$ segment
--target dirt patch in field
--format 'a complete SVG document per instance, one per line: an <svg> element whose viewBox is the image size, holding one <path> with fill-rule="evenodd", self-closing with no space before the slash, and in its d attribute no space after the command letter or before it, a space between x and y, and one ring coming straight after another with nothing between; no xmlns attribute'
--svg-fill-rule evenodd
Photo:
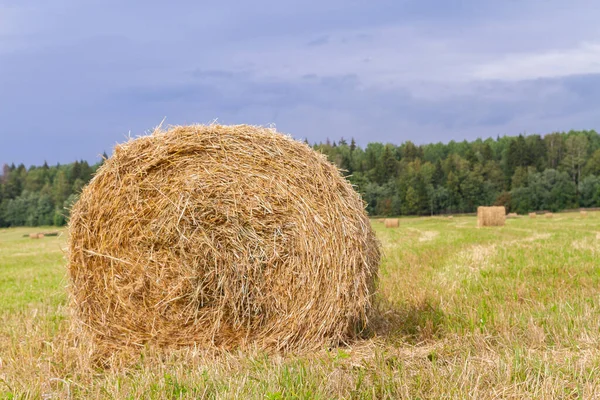
<svg viewBox="0 0 600 400"><path fill-rule="evenodd" d="M524 241L531 242L539 240L543 240L548 239L553 235L549 233L543 233L541 234L535 234L532 236L528 238L524 239ZM513 243L517 242L519 241L513 241Z"/></svg>
<svg viewBox="0 0 600 400"><path fill-rule="evenodd" d="M600 252L600 242L596 239L590 238L586 238L578 240L572 241L572 248L578 250L587 251L591 251L595 255Z"/></svg>
<svg viewBox="0 0 600 400"><path fill-rule="evenodd" d="M473 246L462 254L463 259L466 261L466 265L473 269L479 269L490 266L490 260L497 254L496 244L490 245L477 245Z"/></svg>
<svg viewBox="0 0 600 400"><path fill-rule="evenodd" d="M428 242L434 240L438 235L439 237L439 232L437 231L423 231L422 233L421 231L421 236L419 239L420 242Z"/></svg>

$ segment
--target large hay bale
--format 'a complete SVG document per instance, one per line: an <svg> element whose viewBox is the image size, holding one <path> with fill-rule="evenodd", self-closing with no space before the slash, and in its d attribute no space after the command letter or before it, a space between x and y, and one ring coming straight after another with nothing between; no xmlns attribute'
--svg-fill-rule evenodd
<svg viewBox="0 0 600 400"><path fill-rule="evenodd" d="M365 326L371 311L380 251L360 197L327 159L304 144L271 129L248 126L199 125L174 128L131 140L116 147L114 155L104 163L73 207L69 227L69 270L73 306L76 318L100 345L112 346L151 344L160 346L247 347L280 350L307 350L351 339Z"/></svg>
<svg viewBox="0 0 600 400"><path fill-rule="evenodd" d="M488 207L484 206L480 206L477 210L477 227L494 226L504 226L506 217L506 210L504 206L494 206Z"/></svg>
<svg viewBox="0 0 600 400"><path fill-rule="evenodd" d="M399 219L385 219L384 222L385 227L388 228L395 228L399 227Z"/></svg>

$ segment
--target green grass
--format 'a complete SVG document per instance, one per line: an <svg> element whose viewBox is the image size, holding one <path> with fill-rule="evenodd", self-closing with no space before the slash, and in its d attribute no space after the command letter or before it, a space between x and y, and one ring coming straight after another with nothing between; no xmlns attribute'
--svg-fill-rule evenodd
<svg viewBox="0 0 600 400"><path fill-rule="evenodd" d="M320 399L344 398L365 399L400 398L488 398L587 399L600 397L600 213L591 213L585 220L574 214L555 214L554 219L509 219L505 227L477 229L475 217L435 218L403 218L399 229L384 229L383 224L373 223L384 249L377 302L382 316L373 321L373 337L339 349L325 349L314 354L282 357L258 352L218 354L189 348L166 354L149 348L135 361L119 368L101 369L91 364L85 348L73 346L73 338L67 340L68 322L64 249L65 236L32 240L21 236L40 229L0 229L0 398L203 398Z"/></svg>

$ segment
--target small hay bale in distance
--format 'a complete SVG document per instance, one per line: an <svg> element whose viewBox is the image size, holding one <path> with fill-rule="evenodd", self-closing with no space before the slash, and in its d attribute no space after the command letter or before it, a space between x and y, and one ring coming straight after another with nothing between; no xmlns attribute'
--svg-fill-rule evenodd
<svg viewBox="0 0 600 400"><path fill-rule="evenodd" d="M385 227L388 228L398 228L399 226L399 219L385 219L384 222Z"/></svg>
<svg viewBox="0 0 600 400"><path fill-rule="evenodd" d="M553 213L549 212L544 214L545 218L553 218Z"/></svg>
<svg viewBox="0 0 600 400"><path fill-rule="evenodd" d="M534 212L532 212L527 215L531 218L536 218L537 216L538 215Z"/></svg>
<svg viewBox="0 0 600 400"><path fill-rule="evenodd" d="M516 213L508 213L506 216L506 218L517 218L518 216L518 214Z"/></svg>
<svg viewBox="0 0 600 400"><path fill-rule="evenodd" d="M32 239L39 239L41 238L39 234L37 233L31 233L30 235L29 233L29 238Z"/></svg>
<svg viewBox="0 0 600 400"><path fill-rule="evenodd" d="M506 210L504 206L492 206L488 207L484 206L480 206L477 210L477 227L496 226L504 226L506 217Z"/></svg>
<svg viewBox="0 0 600 400"><path fill-rule="evenodd" d="M196 125L171 128L129 141L116 147L114 155L105 161L73 207L69 224L68 266L75 325L86 329L100 348L121 348L130 344L175 347L193 345L205 348L254 348L279 351L303 351L337 344L353 338L364 328L371 312L380 255L379 244L372 229L361 198L327 158L304 144L271 129L249 126Z"/></svg>
<svg viewBox="0 0 600 400"><path fill-rule="evenodd" d="M580 217L585 218L589 215L588 214L587 211L583 210L580 210Z"/></svg>

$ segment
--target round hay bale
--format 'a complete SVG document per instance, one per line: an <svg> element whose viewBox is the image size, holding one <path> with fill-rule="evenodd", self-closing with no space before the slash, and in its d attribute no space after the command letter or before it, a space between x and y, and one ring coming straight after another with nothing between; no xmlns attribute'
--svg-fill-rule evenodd
<svg viewBox="0 0 600 400"><path fill-rule="evenodd" d="M39 239L40 237L38 233L31 233L30 235L29 233L29 238L32 239Z"/></svg>
<svg viewBox="0 0 600 400"><path fill-rule="evenodd" d="M504 206L479 206L477 210L477 227L496 226L504 226L506 218L506 210Z"/></svg>
<svg viewBox="0 0 600 400"><path fill-rule="evenodd" d="M116 147L114 155L103 164L73 207L69 225L69 246L68 265L75 318L101 345L114 346L143 344L232 348L254 347L278 350L307 350L335 344L354 338L366 325L371 311L380 254L379 244L372 230L361 199L332 163L306 145L271 129L248 126L197 125L173 128L129 141Z"/></svg>
<svg viewBox="0 0 600 400"><path fill-rule="evenodd" d="M532 212L528 214L530 218L536 218L537 216L538 215L534 212Z"/></svg>
<svg viewBox="0 0 600 400"><path fill-rule="evenodd" d="M384 222L384 226L387 228L395 228L399 227L399 219L385 219Z"/></svg>

